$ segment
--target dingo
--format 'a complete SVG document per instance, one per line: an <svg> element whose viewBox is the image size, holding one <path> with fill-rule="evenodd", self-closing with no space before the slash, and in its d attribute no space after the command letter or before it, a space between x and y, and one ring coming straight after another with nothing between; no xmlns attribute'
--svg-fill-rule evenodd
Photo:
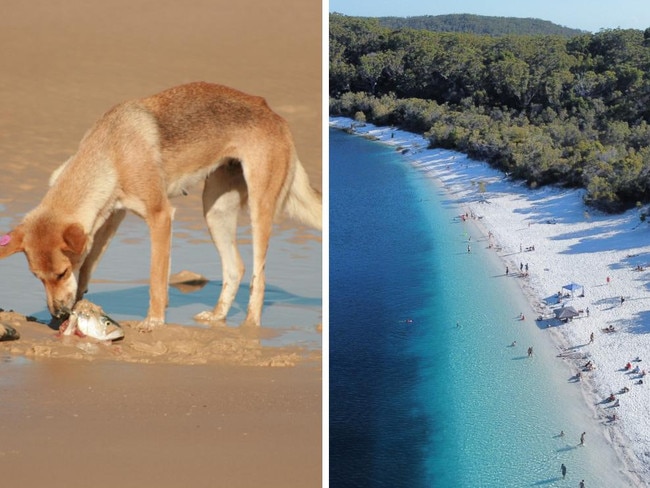
<svg viewBox="0 0 650 488"><path fill-rule="evenodd" d="M149 329L164 322L167 303L173 209L168 198L182 194L191 185L204 181L203 211L211 235L221 257L223 272L223 286L215 309L198 314L195 319L205 321L224 321L234 299L244 272L244 266L236 245L237 219L240 207L247 203L251 218L253 245L253 266L248 309L244 324L260 325L265 285L265 260L274 217L283 211L290 217L318 229L322 228L322 195L310 186L307 174L298 159L288 124L268 107L264 99L219 85L197 82L172 88L153 96L120 104L105 113L81 140L77 153L53 173L49 188L40 205L27 214L16 228L0 239L0 259L22 250L26 256L30 270L44 284L49 312L57 318L72 308L87 290L91 274L128 209L144 218L149 228L151 241L149 313L140 327Z"/></svg>

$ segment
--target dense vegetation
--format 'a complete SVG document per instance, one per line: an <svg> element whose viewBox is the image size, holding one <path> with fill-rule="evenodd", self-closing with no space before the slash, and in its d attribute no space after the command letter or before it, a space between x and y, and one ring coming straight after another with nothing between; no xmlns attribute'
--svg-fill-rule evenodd
<svg viewBox="0 0 650 488"><path fill-rule="evenodd" d="M606 30L574 36L507 35L498 37L466 33L440 33L411 29L394 29L381 26L378 19L358 18L332 14L330 18L330 114L358 116L380 125L393 125L427 135L432 146L452 148L493 164L514 177L524 179L532 186L554 183L586 189L586 203L608 211L619 211L637 204L650 202L650 30Z"/></svg>
<svg viewBox="0 0 650 488"><path fill-rule="evenodd" d="M568 37L583 34L584 31L561 26L548 21L532 18L494 17L482 16L467 14L453 14L451 15L399 17L379 17L378 21L381 26L397 29L407 28L422 29L437 32L460 32L482 34L495 36L510 35L559 35Z"/></svg>

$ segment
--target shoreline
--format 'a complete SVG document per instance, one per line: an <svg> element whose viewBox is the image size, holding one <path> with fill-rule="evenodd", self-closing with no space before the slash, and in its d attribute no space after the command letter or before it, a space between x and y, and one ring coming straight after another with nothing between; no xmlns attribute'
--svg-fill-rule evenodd
<svg viewBox="0 0 650 488"><path fill-rule="evenodd" d="M462 153L440 149L427 149L428 141L421 136L392 128L367 125L355 128L353 133L397 148L408 162L442 188L449 203L476 217L469 219L491 248L496 259L511 270L509 277L517 278L517 285L536 316L527 319L543 331L560 356L566 356L562 362L572 375L589 359L597 366L593 372L583 372L580 392L590 415L604 427L600 432L624 465L618 468L624 476L636 478L636 486L647 486L650 469L647 453L650 449L650 435L647 423L650 396L645 385L636 385L622 369L625 363L649 350L650 342L645 332L650 332L650 313L643 310L643 300L650 297L638 278L631 284L628 275L637 261L650 258L650 246L643 246L650 229L641 225L634 211L614 216L602 215L583 206L580 190L566 190L549 187L531 190L520 183L511 181L485 163L472 160ZM584 296L569 296L563 301L579 310L590 308L590 315L582 314L571 322L562 325L553 315L558 306L556 294L571 281L584 285ZM618 397L624 385L631 391L620 395L621 406L613 410L605 398L612 392ZM347 129L354 122L350 119L330 117L330 128ZM614 334L604 334L600 330L611 323L618 331ZM529 264L530 273L525 277L518 269ZM611 423L607 417L616 412L618 419ZM594 344L588 343L590 332L595 334ZM623 295L626 303L616 302Z"/></svg>

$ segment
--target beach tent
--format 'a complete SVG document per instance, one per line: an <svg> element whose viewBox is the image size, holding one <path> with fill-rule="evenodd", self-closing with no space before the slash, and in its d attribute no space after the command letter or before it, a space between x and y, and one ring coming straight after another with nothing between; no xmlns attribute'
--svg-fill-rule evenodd
<svg viewBox="0 0 650 488"><path fill-rule="evenodd" d="M554 311L557 318L561 320L570 320L575 317L579 315L579 313L574 307L570 306L566 306L561 308Z"/></svg>
<svg viewBox="0 0 650 488"><path fill-rule="evenodd" d="M571 283L564 286L563 285L563 290L565 289L570 291L573 296L577 291L581 290L581 294L584 294L584 288L582 285L575 283Z"/></svg>

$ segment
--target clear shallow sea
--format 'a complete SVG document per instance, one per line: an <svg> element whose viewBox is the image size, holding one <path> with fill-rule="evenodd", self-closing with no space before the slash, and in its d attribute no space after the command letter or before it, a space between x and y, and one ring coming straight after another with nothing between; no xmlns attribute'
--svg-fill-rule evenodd
<svg viewBox="0 0 650 488"><path fill-rule="evenodd" d="M457 218L461 210L450 204L434 184L407 164L395 149L332 129L330 135L330 487L472 487L577 486L582 478L587 486L628 487L616 473L617 461L605 442L603 425L590 412L576 385L567 381L572 373L558 359L546 333L531 320L520 322L516 317L528 307L514 280L508 279L474 226ZM579 436L587 431L587 446L579 447ZM566 480L559 475L562 462L568 467ZM533 358L527 356L527 346L534 346Z"/></svg>

